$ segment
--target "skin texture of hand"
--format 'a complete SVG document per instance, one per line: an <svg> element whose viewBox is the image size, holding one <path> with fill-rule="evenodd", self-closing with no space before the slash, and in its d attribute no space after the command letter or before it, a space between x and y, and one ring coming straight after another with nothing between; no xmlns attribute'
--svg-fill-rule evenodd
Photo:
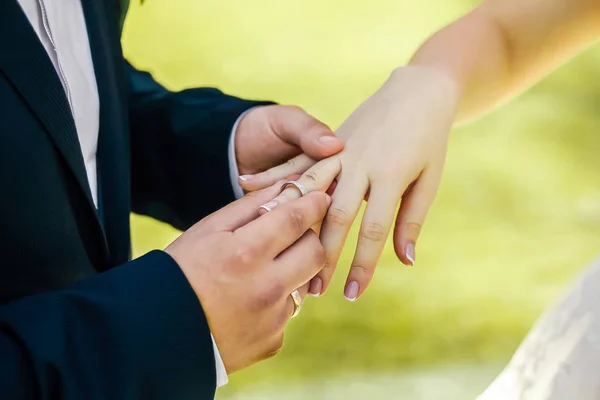
<svg viewBox="0 0 600 400"><path fill-rule="evenodd" d="M243 117L237 128L235 139L235 152L242 181L252 179L252 175L263 171L285 162L302 153L315 160L320 160L342 151L343 142L337 138L328 127L298 107L274 105L254 108Z"/></svg>
<svg viewBox="0 0 600 400"><path fill-rule="evenodd" d="M265 215L259 215L259 206L278 194L279 185L270 188L250 194L207 217L184 233L165 250L179 265L199 298L228 373L232 373L276 354L283 345L283 331L294 309L290 293L298 289L303 299L308 289L308 282L324 267L325 253L317 235L309 228L323 219L332 199L323 192L312 193L300 199L292 201Z"/></svg>
<svg viewBox="0 0 600 400"><path fill-rule="evenodd" d="M365 194L369 201L361 227L359 243L345 291L346 297L354 299L361 295L369 282L387 236L400 197L402 201L395 226L394 244L397 255L405 263L412 264L415 258L414 247L425 216L437 189L443 165L447 133L453 121L472 119L526 88L568 59L597 40L600 29L600 3L595 0L487 0L472 11L435 34L420 48L411 61L411 67L398 69L381 89L359 107L337 132L338 137L346 141L346 149L338 155L342 171L337 178L338 186L333 196L333 203L322 229L321 237L327 252L327 265L320 276L324 282L311 283L311 290L320 287L326 289L351 223L360 207L360 194ZM312 182L316 178L328 180L309 157L300 155L287 164L276 167L257 176L250 182L240 182L245 190L255 190L269 185L285 176L310 172L304 181L310 181L313 188L328 187L326 182ZM298 195L291 188L273 203L283 202Z"/></svg>
<svg viewBox="0 0 600 400"><path fill-rule="evenodd" d="M394 248L400 260L407 265L414 264L416 243L424 220L438 188L444 164L448 134L455 116L460 96L457 87L449 77L431 68L409 67L396 70L386 84L359 107L338 129L337 135L346 142L344 150L339 154L317 163L300 154L293 162L273 168L257 176L253 186L243 181L245 190L253 190L295 173L303 173L300 181L311 190L325 190L337 178L332 204L323 223L320 236L328 257L325 267L311 284L310 293L323 294L330 283L348 233L364 199L369 201L360 228L358 244L344 291L346 299L355 300L362 294L370 282L396 216L394 232ZM298 197L297 190L290 188L270 202L272 208Z"/></svg>

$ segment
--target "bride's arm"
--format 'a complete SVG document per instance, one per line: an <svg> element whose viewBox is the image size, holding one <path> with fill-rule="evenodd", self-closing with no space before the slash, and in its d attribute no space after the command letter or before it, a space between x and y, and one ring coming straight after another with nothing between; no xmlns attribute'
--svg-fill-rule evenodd
<svg viewBox="0 0 600 400"><path fill-rule="evenodd" d="M332 203L322 228L321 239L326 250L327 263L311 287L322 294L329 285L348 233L359 211L363 199L368 194L368 203L361 225L357 247L345 288L345 296L352 301L362 295L371 279L394 221L397 205L401 202L394 229L394 247L400 261L411 266L415 259L415 246L428 210L435 196L443 170L448 132L456 121L476 116L528 86L593 41L600 30L600 0L489 0L470 13L436 34L423 45L413 58L409 66L396 69L384 85L361 105L335 133L346 141L345 149L337 156L342 172L339 176ZM271 184L284 177L305 172L314 162L304 155L290 162L258 175L251 181L240 182L245 189L252 190ZM301 179L313 188L328 188L332 176L318 172L326 168L321 161ZM291 189L274 200L279 204L299 194Z"/></svg>
<svg viewBox="0 0 600 400"><path fill-rule="evenodd" d="M410 64L416 66L432 67L448 75L461 88L462 97L458 115L459 119L471 118L488 110L503 100L525 89L593 42L600 31L600 2L596 0L488 0L471 12L434 35L416 53Z"/></svg>

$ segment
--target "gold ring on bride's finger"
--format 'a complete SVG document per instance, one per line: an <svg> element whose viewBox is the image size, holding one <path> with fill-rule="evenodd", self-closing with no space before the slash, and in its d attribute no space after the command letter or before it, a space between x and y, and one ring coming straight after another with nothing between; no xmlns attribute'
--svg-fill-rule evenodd
<svg viewBox="0 0 600 400"><path fill-rule="evenodd" d="M287 187L293 187L298 190L301 195L301 197L305 196L308 192L304 185L297 181L287 181L282 184L280 189L280 193L284 191Z"/></svg>
<svg viewBox="0 0 600 400"><path fill-rule="evenodd" d="M296 317L299 313L301 309L302 305L302 299L298 290L294 290L290 295L293 301L294 305L294 309L293 313L291 317L292 318Z"/></svg>

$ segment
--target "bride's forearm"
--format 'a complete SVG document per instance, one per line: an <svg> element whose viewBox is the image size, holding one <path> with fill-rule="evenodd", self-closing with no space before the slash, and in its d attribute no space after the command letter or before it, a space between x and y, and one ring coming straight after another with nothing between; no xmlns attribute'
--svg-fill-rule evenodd
<svg viewBox="0 0 600 400"><path fill-rule="evenodd" d="M409 65L426 68L441 79L451 79L459 89L448 93L460 96L457 121L474 118L505 100L527 88L568 59L594 41L600 31L600 2L593 0L489 0L473 11L432 36L415 54ZM394 84L395 71L389 83Z"/></svg>
<svg viewBox="0 0 600 400"><path fill-rule="evenodd" d="M504 97L510 86L511 77L510 70L510 53L509 44L502 30L495 22L481 13L474 11L433 35L416 53L410 62L411 66L427 67L434 73L443 74L457 85L460 97L457 117L457 121L471 118L487 110Z"/></svg>

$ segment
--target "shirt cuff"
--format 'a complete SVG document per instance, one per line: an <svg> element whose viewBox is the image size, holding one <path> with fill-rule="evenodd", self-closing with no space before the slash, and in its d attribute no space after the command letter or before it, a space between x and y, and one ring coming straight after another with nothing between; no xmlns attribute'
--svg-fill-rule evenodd
<svg viewBox="0 0 600 400"><path fill-rule="evenodd" d="M252 111L256 106L247 110L240 115L233 126L232 131L230 136L228 153L229 163L230 179L234 194L236 199L240 199L245 195L244 191L238 182L239 172L235 150L235 138L238 126L240 122L248 112Z"/></svg>
<svg viewBox="0 0 600 400"><path fill-rule="evenodd" d="M223 361L215 341L213 336L211 332L211 336L214 352L216 372L216 385L217 389L224 386L228 383L228 377L226 369Z"/></svg>

